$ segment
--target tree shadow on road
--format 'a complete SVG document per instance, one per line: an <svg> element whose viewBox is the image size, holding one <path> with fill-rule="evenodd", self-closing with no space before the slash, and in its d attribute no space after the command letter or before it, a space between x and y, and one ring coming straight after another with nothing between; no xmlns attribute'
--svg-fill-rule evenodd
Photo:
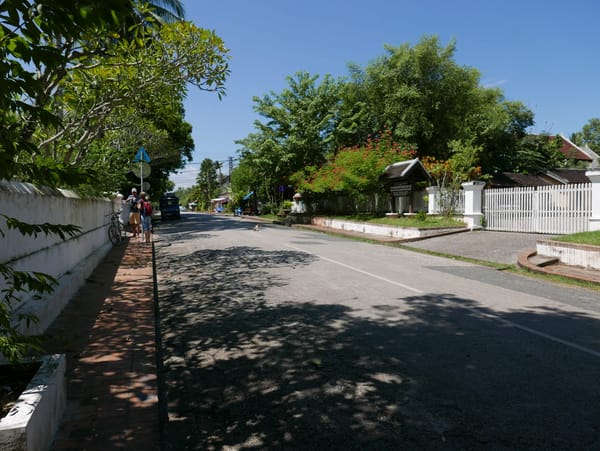
<svg viewBox="0 0 600 451"><path fill-rule="evenodd" d="M271 251L241 246L198 251L186 256L164 254L158 259L159 298L166 392L169 416L165 431L167 449L488 449L547 449L592 448L599 446L600 405L591 393L598 393L597 358L554 341L543 347L538 345L544 338L526 331L549 324L568 341L572 330L587 331L576 336L584 346L595 347L600 326L595 318L552 310L498 314L452 294L427 294L382 301L368 318L347 306L319 304L298 294L294 303L268 303L265 294L269 288L288 285L282 267L311 265L318 257L298 251Z"/></svg>
<svg viewBox="0 0 600 451"><path fill-rule="evenodd" d="M174 244L188 239L199 238L214 238L216 232L228 230L251 230L255 225L257 221L245 220L241 220L240 218L222 217L206 214L183 214L180 220L156 220L154 223L154 229L158 237L162 235L168 235L168 244Z"/></svg>

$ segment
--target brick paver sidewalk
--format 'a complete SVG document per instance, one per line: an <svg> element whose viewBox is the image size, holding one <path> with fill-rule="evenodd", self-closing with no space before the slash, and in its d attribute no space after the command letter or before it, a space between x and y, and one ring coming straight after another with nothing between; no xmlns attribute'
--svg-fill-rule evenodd
<svg viewBox="0 0 600 451"><path fill-rule="evenodd" d="M67 408L60 427L51 450L95 450L124 449L149 451L160 448L159 413L158 406L152 264L152 246L132 239L112 249L47 332L49 337L45 346L48 352L67 353Z"/></svg>

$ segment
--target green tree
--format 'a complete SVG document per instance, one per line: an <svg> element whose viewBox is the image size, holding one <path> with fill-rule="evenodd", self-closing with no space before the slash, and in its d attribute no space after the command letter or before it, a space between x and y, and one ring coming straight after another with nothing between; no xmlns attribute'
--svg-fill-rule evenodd
<svg viewBox="0 0 600 451"><path fill-rule="evenodd" d="M482 147L480 154L482 170L492 173L510 166L514 160L519 140L526 135L526 128L533 125L533 113L518 102L506 101L500 89L481 87L479 73L475 68L460 66L453 60L456 49L455 41L442 48L437 37L425 36L415 47L405 44L398 47L386 46L387 54L377 59L363 70L356 65L349 65L350 76L343 88L339 117L334 133L336 143L345 146L364 143L370 135L375 135L385 128L392 130L395 139L412 144L420 156L429 156L439 160L447 160L454 153L449 143L458 140Z"/></svg>
<svg viewBox="0 0 600 451"><path fill-rule="evenodd" d="M183 118L183 100L188 86L217 92L220 97L224 92L224 81L228 73L226 50L222 42L214 33L181 21L166 23L152 10L140 3L112 1L121 9L96 11L95 5L51 6L45 4L30 11L29 1L4 2L0 9L7 7L0 41L5 57L2 68L7 82L4 99L3 122L5 131L1 157L8 164L2 165L3 179L18 175L20 179L42 181L53 185L61 171L75 173L75 167L83 168L88 175L91 164L86 164L87 153L93 142L97 151L101 139L112 130L131 128L132 124L146 136L158 133L158 140L164 144L160 123L166 117L181 123ZM178 14L183 12L179 1L159 2L158 8ZM180 135L179 148L189 154L185 141L192 140ZM63 173L61 178L63 186L67 181ZM70 25L76 33L67 32ZM128 151L136 151L134 145Z"/></svg>
<svg viewBox="0 0 600 451"><path fill-rule="evenodd" d="M262 187L269 203L278 202L278 186L288 184L290 175L307 165L321 164L332 149L332 133L336 123L340 83L327 75L317 84L318 76L312 76L305 72L301 72L292 77L287 77L288 87L280 93L271 92L261 98L254 97L254 109L264 120L255 122L255 132L236 142L242 146L240 152L241 158L254 168L257 185Z"/></svg>
<svg viewBox="0 0 600 451"><path fill-rule="evenodd" d="M256 184L256 179L253 167L250 163L249 159L243 159L237 167L235 167L230 175L231 190L234 203L240 207L244 196L257 189Z"/></svg>
<svg viewBox="0 0 600 451"><path fill-rule="evenodd" d="M150 153L155 171L152 180L163 171L174 170L183 164L183 158L190 158L193 147L190 134L192 128L183 123L183 101L189 83L202 90L215 91L219 95L224 94L224 81L228 73L225 50L222 41L212 32L201 29L188 22L178 22L147 30L147 44L138 46L126 39L112 45L111 53L87 62L85 66L70 71L60 84L61 94L53 99L50 108L62 117L60 123L55 126L41 128L36 135L39 139L38 154L67 165L75 164L93 169L94 161L87 160L91 144L97 149L102 146L104 138L118 136L120 150L132 157L141 142ZM116 154L113 146L107 153ZM123 164L121 172L128 167Z"/></svg>
<svg viewBox="0 0 600 451"><path fill-rule="evenodd" d="M534 124L534 114L520 102L503 100L500 90L486 90L481 92L483 98L479 108L474 109L465 122L462 141L481 147L479 154L479 165L483 174L493 175L499 172L512 171L518 165L519 153L522 142L528 135L526 130Z"/></svg>
<svg viewBox="0 0 600 451"><path fill-rule="evenodd" d="M580 146L586 145L595 151L600 151L600 118L592 118L583 126L582 130L571 135L571 141Z"/></svg>
<svg viewBox="0 0 600 451"><path fill-rule="evenodd" d="M134 16L131 4L124 0L110 0L101 4L88 0L83 0L76 5L69 2L54 2L32 3L27 0L0 2L0 97L0 178L11 178L17 174L49 184L55 184L57 180L66 175L61 165L49 159L38 158L35 134L40 125L49 126L60 123L60 117L48 110L48 104L58 92L58 85L76 60L101 53L114 37L114 31L122 27L122 22Z"/></svg>
<svg viewBox="0 0 600 451"><path fill-rule="evenodd" d="M218 163L209 158L205 158L201 163L198 175L197 174L196 184L198 195L199 208L203 210L209 210L211 206L211 199L215 198L215 196L219 194L218 167Z"/></svg>
<svg viewBox="0 0 600 451"><path fill-rule="evenodd" d="M562 143L560 139L552 139L545 133L540 135L528 135L521 140L518 147L516 160L513 167L513 172L524 173L537 173L545 169L564 167L567 163L563 155L559 150Z"/></svg>
<svg viewBox="0 0 600 451"><path fill-rule="evenodd" d="M406 44L397 47L386 46L387 55L380 57L366 68L364 76L364 87L368 101L369 113L365 114L372 128L371 133L375 133L386 128L390 129L398 140L415 144L419 155L429 155L439 158L449 157L449 140L459 138L463 123L479 93L479 73L476 69L459 66L454 60L456 46L454 41L445 47L441 46L436 36L425 36L413 48Z"/></svg>

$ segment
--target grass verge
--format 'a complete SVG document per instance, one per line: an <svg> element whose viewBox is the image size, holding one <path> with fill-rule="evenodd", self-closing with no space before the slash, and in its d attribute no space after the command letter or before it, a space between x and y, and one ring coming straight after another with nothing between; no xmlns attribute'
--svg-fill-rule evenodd
<svg viewBox="0 0 600 451"><path fill-rule="evenodd" d="M583 244L600 246L600 231L594 231L590 232L584 232L568 235L561 236L553 238L553 240L557 241L573 243L578 244Z"/></svg>
<svg viewBox="0 0 600 451"><path fill-rule="evenodd" d="M427 228L450 227L465 227L465 222L450 217L421 215L394 217L385 217L370 215L358 215L340 216L335 216L331 218L337 219L371 223L387 225L399 227Z"/></svg>

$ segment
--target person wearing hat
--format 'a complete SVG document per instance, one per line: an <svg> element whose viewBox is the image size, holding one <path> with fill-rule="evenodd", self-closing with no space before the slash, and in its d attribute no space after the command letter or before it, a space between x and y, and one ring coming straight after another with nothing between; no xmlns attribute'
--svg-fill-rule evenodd
<svg viewBox="0 0 600 451"><path fill-rule="evenodd" d="M134 186L131 191L131 195L126 200L130 208L129 219L130 226L134 237L138 236L138 233L141 237L141 232L140 228L141 224L141 220L139 206L140 199L137 194L137 190Z"/></svg>

